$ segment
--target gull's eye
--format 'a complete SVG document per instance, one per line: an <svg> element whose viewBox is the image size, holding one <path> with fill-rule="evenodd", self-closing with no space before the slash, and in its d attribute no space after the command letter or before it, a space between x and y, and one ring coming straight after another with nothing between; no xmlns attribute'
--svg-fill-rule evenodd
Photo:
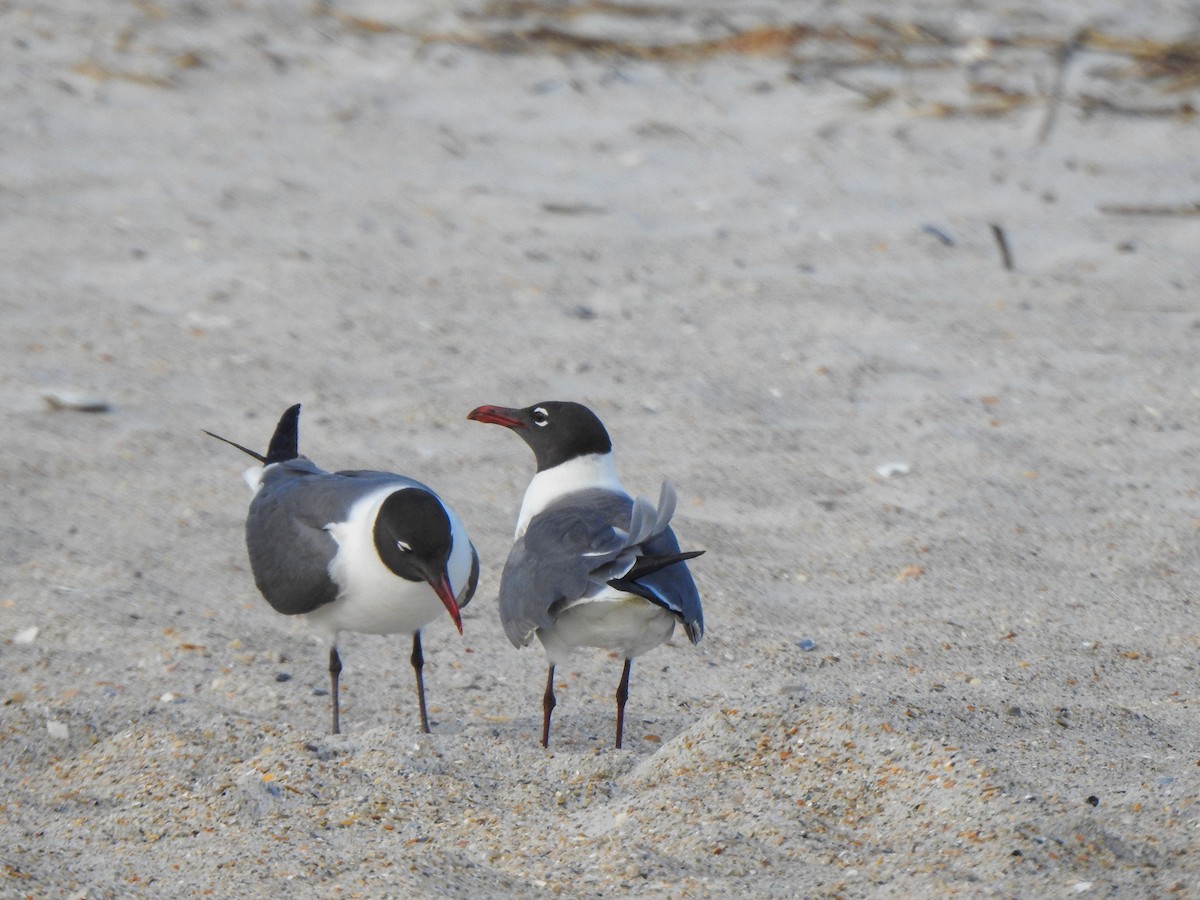
<svg viewBox="0 0 1200 900"><path fill-rule="evenodd" d="M544 427L549 424L549 417L547 411L541 407L533 409L532 420L534 424L540 427Z"/></svg>
<svg viewBox="0 0 1200 900"><path fill-rule="evenodd" d="M407 542L403 541L397 541L396 543L398 548L401 552L408 553L412 552L412 548Z"/></svg>

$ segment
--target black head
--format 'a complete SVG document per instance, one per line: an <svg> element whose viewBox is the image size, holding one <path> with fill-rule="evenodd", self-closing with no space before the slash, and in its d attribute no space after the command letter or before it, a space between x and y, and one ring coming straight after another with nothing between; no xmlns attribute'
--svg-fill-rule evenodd
<svg viewBox="0 0 1200 900"><path fill-rule="evenodd" d="M521 410L495 406L481 406L469 413L467 418L486 423L499 424L512 430L522 438L534 452L539 472L581 456L608 453L612 447L607 431L597 416L588 408L578 403L562 401L547 401Z"/></svg>
<svg viewBox="0 0 1200 900"><path fill-rule="evenodd" d="M427 491L416 488L406 488L394 492L383 501L374 525L374 542L380 558L388 568L400 577L412 582L425 581L437 593L461 633L462 629L460 614L449 580L447 567L453 544L451 523L440 501Z"/></svg>

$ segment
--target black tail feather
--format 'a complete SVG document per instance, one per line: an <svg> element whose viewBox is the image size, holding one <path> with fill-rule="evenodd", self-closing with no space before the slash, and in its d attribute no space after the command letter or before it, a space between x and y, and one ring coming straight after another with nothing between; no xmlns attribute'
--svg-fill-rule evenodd
<svg viewBox="0 0 1200 900"><path fill-rule="evenodd" d="M634 591L633 587L639 578L645 577L673 564L697 557L706 551L700 550L643 557L639 557L629 571L619 578L608 580L609 585L620 590L625 590L640 595L641 591Z"/></svg>
<svg viewBox="0 0 1200 900"><path fill-rule="evenodd" d="M297 403L285 411L278 423L265 456L238 443L209 431L203 430L207 435L235 447L265 465L294 459L299 456L298 445L298 419L301 406Z"/></svg>

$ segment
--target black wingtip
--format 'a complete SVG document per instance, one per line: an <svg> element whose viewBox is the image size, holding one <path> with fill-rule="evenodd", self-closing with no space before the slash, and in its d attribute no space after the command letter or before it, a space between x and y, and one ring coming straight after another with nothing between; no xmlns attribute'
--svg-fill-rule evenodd
<svg viewBox="0 0 1200 900"><path fill-rule="evenodd" d="M238 449L262 463L266 463L266 458L261 454L244 446L226 438L209 431L203 430L207 435L232 446Z"/></svg>
<svg viewBox="0 0 1200 900"><path fill-rule="evenodd" d="M635 582L640 578L645 577L671 565L697 557L703 554L705 550L699 550L653 556L639 557L635 562L632 568L619 579L610 580L609 584L616 586L614 582L619 581L624 583Z"/></svg>
<svg viewBox="0 0 1200 900"><path fill-rule="evenodd" d="M280 418L270 442L267 453L263 461L265 465L295 459L299 456L298 441L298 422L301 405L295 404L287 409Z"/></svg>

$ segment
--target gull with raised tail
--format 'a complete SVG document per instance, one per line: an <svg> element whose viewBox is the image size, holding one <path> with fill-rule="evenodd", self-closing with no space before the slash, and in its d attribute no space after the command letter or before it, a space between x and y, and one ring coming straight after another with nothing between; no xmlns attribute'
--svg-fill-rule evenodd
<svg viewBox="0 0 1200 900"><path fill-rule="evenodd" d="M458 516L430 488L406 476L380 471L324 471L298 452L299 403L282 414L265 456L207 431L263 463L244 473L253 494L244 531L255 584L277 613L303 616L328 641L332 704L332 732L339 734L339 677L343 666L337 649L341 631L384 635L402 633L412 634L411 664L415 670L421 727L427 734L430 730L424 690L421 630L445 610L462 633L460 609L466 606L478 586L479 558Z"/></svg>

